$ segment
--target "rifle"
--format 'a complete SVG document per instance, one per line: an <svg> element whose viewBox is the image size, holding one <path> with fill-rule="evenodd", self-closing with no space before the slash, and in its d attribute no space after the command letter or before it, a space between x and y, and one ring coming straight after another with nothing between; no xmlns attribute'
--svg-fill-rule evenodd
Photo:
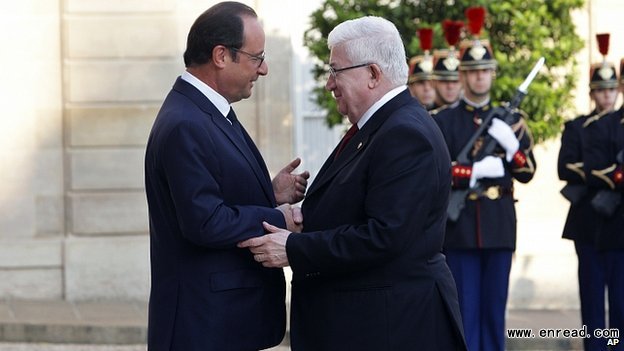
<svg viewBox="0 0 624 351"><path fill-rule="evenodd" d="M456 160L458 164L470 164L469 155L476 141L490 126L492 119L496 117L511 125L514 121L514 112L527 94L528 87L544 64L544 57L541 57L531 71L524 81L517 90L515 95L510 103L492 109L484 119L479 127L473 134L469 140L459 153ZM484 189L478 181L474 188L458 189L454 189L451 193L447 210L448 219L454 222L459 218L461 212L465 206L466 197L469 193L475 191L480 192ZM483 142L483 146L473 160L478 161L493 153L498 143L493 137L486 133Z"/></svg>

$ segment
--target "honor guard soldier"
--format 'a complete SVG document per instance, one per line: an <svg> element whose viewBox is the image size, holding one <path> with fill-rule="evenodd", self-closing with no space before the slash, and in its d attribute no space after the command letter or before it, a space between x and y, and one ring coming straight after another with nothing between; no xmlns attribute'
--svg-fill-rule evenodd
<svg viewBox="0 0 624 351"><path fill-rule="evenodd" d="M582 115L565 123L561 139L561 146L558 159L558 170L559 178L567 183L561 192L571 204L563 231L563 238L573 240L578 260L578 277L582 324L587 326L590 333L597 329L605 329L605 287L607 283L606 258L604 252L596 247L596 241L600 218L591 205L591 201L596 195L598 187L587 187L588 177L584 170L583 149L583 136L584 126L589 126L614 110L618 92L618 83L614 64L606 62L609 46L609 34L597 34L597 39L599 50L603 56L603 62L590 65L590 98L596 105L590 114ZM599 338L583 338L585 350L607 350L606 340ZM619 300L621 306L624 299L620 291ZM617 320L617 316L612 316L609 320ZM624 276L621 269L619 281ZM620 320L624 314L620 308ZM622 265L624 260L620 259L618 264ZM609 290L609 296L613 295Z"/></svg>
<svg viewBox="0 0 624 351"><path fill-rule="evenodd" d="M430 111L432 115L436 114L441 108L445 108L451 106L459 100L461 92L461 85L459 81L459 73L458 69L460 63L455 46L458 42L460 38L460 32L463 26L463 21L453 21L446 19L442 23L445 39L449 46L449 49L441 50L435 50L433 54L433 60L434 64L433 73L433 80L435 91L435 97L434 110Z"/></svg>
<svg viewBox="0 0 624 351"><path fill-rule="evenodd" d="M485 8L473 7L466 10L469 29L476 39L462 42L460 53L459 78L463 88L463 96L457 105L440 111L434 118L444 135L453 163L453 190L469 190L464 207L456 220L448 219L444 249L457 286L466 340L469 350L489 351L505 349L505 314L512 257L516 244L516 215L514 206L513 187L514 179L523 183L529 182L534 176L535 162L532 152L532 138L520 113L515 112L508 118L512 120L511 125L496 117L491 120L491 125L472 146L468 164L457 164L458 157L482 122L491 111L490 91L497 65L488 42L478 38L485 16ZM482 158L482 145L496 143L494 152Z"/></svg>
<svg viewBox="0 0 624 351"><path fill-rule="evenodd" d="M587 299L581 295L583 323L587 325L589 330L605 329L606 325L605 319L608 319L608 328L617 329L620 333L619 338L613 340L601 338L585 339L585 350L612 350L624 350L624 340L621 333L624 329L624 172L624 106L618 110L607 114L600 114L588 119L583 128L583 167L588 187L596 192L590 202L597 215L596 226L596 244L595 257L596 262L591 271L584 272L591 281L580 284L588 284L586 289L580 290L587 292ZM611 80L613 75L609 76L610 65L606 64L597 69L601 78ZM608 318L605 318L605 286L608 292ZM620 65L620 88L624 88L622 73L624 69L624 59ZM583 303L591 303L591 306L583 306ZM596 327L590 327L591 322Z"/></svg>
<svg viewBox="0 0 624 351"><path fill-rule="evenodd" d="M409 68L408 87L411 95L417 99L428 111L434 108L435 98L435 91L433 85L433 60L430 54L432 43L433 30L430 28L422 28L418 30L421 49L424 51L424 55L412 57L409 62Z"/></svg>

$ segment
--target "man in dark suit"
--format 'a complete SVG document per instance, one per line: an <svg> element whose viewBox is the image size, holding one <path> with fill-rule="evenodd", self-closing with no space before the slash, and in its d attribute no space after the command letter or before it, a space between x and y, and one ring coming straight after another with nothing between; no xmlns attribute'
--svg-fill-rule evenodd
<svg viewBox="0 0 624 351"><path fill-rule="evenodd" d="M241 242L240 247L249 247L257 261L268 267L291 266L293 271L291 311L291 344L293 350L375 350L465 350L455 284L441 251L444 237L447 204L451 180L449 155L440 131L422 106L411 96L405 85L408 73L403 44L396 28L390 21L377 17L365 17L340 23L329 35L330 73L326 86L334 95L340 113L348 117L353 126L322 167L307 194L302 209L305 220L303 233L294 234L266 223L266 228L274 234Z"/></svg>
<svg viewBox="0 0 624 351"><path fill-rule="evenodd" d="M308 173L290 174L300 162L298 158L278 173L272 182L260 153L232 110L230 104L250 96L254 80L269 72L264 57L265 36L254 10L240 3L224 2L211 7L197 19L190 30L184 59L187 69L177 80L163 104L154 124L148 141L145 159L145 179L150 221L151 265L151 291L149 305L148 346L150 351L259 350L279 344L285 333L285 283L282 269L261 267L249 252L235 245L242 240L263 235L262 221L268 221L297 230L301 221L300 212L287 205L301 200L306 189Z"/></svg>

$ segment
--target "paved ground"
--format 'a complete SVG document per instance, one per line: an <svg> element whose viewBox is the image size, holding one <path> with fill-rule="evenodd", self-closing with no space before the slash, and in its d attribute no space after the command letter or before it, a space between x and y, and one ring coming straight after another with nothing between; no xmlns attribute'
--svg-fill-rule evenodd
<svg viewBox="0 0 624 351"><path fill-rule="evenodd" d="M0 351L145 351L147 312L145 303L135 302L104 302L74 303L63 301L0 300ZM510 310L507 317L507 328L530 328L537 336L540 329L572 329L580 327L579 311L573 310ZM524 339L507 339L507 350L582 350L580 339L562 338L544 338L537 337ZM269 351L289 351L288 340L280 346Z"/></svg>

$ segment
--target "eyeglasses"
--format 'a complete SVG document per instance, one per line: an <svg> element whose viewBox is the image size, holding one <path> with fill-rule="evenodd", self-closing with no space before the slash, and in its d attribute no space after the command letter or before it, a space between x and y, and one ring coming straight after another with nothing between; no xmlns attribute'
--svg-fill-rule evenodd
<svg viewBox="0 0 624 351"><path fill-rule="evenodd" d="M362 63L364 64L360 64L352 66L336 69L334 67L330 66L328 70L329 73L332 78L336 79L338 73L342 72L343 71L364 67L372 65L372 63Z"/></svg>
<svg viewBox="0 0 624 351"><path fill-rule="evenodd" d="M252 60L257 62L257 66L260 67L264 61L265 59L265 52L263 52L259 55L255 55L242 50L234 47L228 47L232 50L236 52L239 52L246 55Z"/></svg>

